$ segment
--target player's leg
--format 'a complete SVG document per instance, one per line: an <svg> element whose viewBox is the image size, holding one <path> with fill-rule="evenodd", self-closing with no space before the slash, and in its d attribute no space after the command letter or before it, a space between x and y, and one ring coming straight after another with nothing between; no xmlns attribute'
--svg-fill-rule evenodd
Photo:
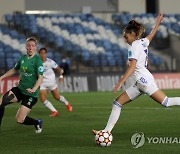
<svg viewBox="0 0 180 154"><path fill-rule="evenodd" d="M112 110L110 115L109 118L109 119L105 128L103 129L110 132L111 132L118 120L120 116L122 106L127 103L133 100L139 96L141 95L141 94L136 86L132 86L129 88L117 97L113 102ZM97 131L96 130L92 130L92 131L95 135Z"/></svg>
<svg viewBox="0 0 180 154"><path fill-rule="evenodd" d="M149 96L157 102L166 107L168 107L176 105L180 105L180 97L168 97L164 94L165 93L160 90L158 90L151 95Z"/></svg>
<svg viewBox="0 0 180 154"><path fill-rule="evenodd" d="M27 116L31 110L34 105L36 104L37 100L37 98L26 96L24 97L26 98L23 98L21 105L17 112L16 117L17 124L18 123L26 125L33 125L35 127L36 131L36 133L41 133L42 129L42 121L41 119L37 120L32 118L28 116Z"/></svg>
<svg viewBox="0 0 180 154"><path fill-rule="evenodd" d="M65 105L66 105L67 110L70 112L72 112L72 107L68 101L66 100L64 96L60 95L58 89L56 88L52 90L51 91L51 92L54 98L59 101L63 103Z"/></svg>
<svg viewBox="0 0 180 154"><path fill-rule="evenodd" d="M10 90L11 91L6 92L0 99L0 124L1 126L2 119L4 115L5 107L5 106L14 102L17 102L18 100L15 94Z"/></svg>
<svg viewBox="0 0 180 154"><path fill-rule="evenodd" d="M58 112L49 100L47 100L47 90L45 89L41 89L39 94L41 102L42 102L44 106L48 108L51 112L50 116L52 116L53 117L58 115Z"/></svg>

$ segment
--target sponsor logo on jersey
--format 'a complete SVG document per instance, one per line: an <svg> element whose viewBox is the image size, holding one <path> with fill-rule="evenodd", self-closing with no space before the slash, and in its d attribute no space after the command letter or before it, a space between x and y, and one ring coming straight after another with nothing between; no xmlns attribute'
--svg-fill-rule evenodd
<svg viewBox="0 0 180 154"><path fill-rule="evenodd" d="M23 75L27 77L31 77L33 75L28 73L23 73Z"/></svg>

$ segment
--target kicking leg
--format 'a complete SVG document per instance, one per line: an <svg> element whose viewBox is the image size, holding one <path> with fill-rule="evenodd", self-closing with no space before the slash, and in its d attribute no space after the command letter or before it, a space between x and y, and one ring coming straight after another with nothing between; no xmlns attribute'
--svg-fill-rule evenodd
<svg viewBox="0 0 180 154"><path fill-rule="evenodd" d="M111 113L109 117L109 119L105 128L103 129L105 130L111 132L118 120L120 116L122 106L127 103L133 100L139 96L141 95L141 94L136 86L132 86L129 88L121 94L114 100ZM98 132L96 130L92 130L92 133L95 134Z"/></svg>
<svg viewBox="0 0 180 154"><path fill-rule="evenodd" d="M126 92L124 92L114 100L111 113L108 121L106 126L104 130L111 132L114 127L114 126L117 122L120 116L122 106L127 103L131 101L129 97Z"/></svg>

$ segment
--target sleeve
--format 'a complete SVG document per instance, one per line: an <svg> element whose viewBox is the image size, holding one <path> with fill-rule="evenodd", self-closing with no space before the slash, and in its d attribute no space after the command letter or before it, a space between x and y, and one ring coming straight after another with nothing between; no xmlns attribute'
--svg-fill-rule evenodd
<svg viewBox="0 0 180 154"><path fill-rule="evenodd" d="M44 69L42 61L39 57L37 60L37 74L39 75L43 75L44 71Z"/></svg>
<svg viewBox="0 0 180 154"><path fill-rule="evenodd" d="M130 60L134 60L132 59L137 60L138 60L139 54L139 50L138 46L140 46L136 43L133 43L129 51L128 52L128 59Z"/></svg>
<svg viewBox="0 0 180 154"><path fill-rule="evenodd" d="M14 67L15 70L19 70L20 69L20 65L21 57L20 57Z"/></svg>
<svg viewBox="0 0 180 154"><path fill-rule="evenodd" d="M148 47L150 43L150 41L146 38L144 38L143 41L143 45L144 47Z"/></svg>
<svg viewBox="0 0 180 154"><path fill-rule="evenodd" d="M51 62L51 66L54 70L55 69L59 66L58 65L53 59Z"/></svg>

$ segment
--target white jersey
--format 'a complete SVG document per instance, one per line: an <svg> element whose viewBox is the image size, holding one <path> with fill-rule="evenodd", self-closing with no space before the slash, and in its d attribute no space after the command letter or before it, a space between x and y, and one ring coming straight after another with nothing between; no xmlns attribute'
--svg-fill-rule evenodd
<svg viewBox="0 0 180 154"><path fill-rule="evenodd" d="M54 69L58 67L58 65L54 60L47 58L46 62L43 63L44 70L43 77L43 82L56 82L55 74L53 70Z"/></svg>
<svg viewBox="0 0 180 154"><path fill-rule="evenodd" d="M142 38L144 39L141 39L134 41L130 47L129 51L128 52L128 59L130 60L134 59L137 60L136 69L135 67L134 75L137 81L138 80L143 80L145 82L148 80L154 80L154 78L147 68L148 58L148 52L149 40L146 38Z"/></svg>
<svg viewBox="0 0 180 154"><path fill-rule="evenodd" d="M134 59L137 60L136 67L134 73L131 75L134 75L135 79L135 84L127 89L126 92L130 99L132 100L138 97L142 92L149 95L150 96L158 90L157 84L155 82L154 78L147 68L148 56L148 52L149 40L146 38L142 38L144 39L137 40L132 43L132 45L129 50L128 55L128 59L130 60Z"/></svg>

